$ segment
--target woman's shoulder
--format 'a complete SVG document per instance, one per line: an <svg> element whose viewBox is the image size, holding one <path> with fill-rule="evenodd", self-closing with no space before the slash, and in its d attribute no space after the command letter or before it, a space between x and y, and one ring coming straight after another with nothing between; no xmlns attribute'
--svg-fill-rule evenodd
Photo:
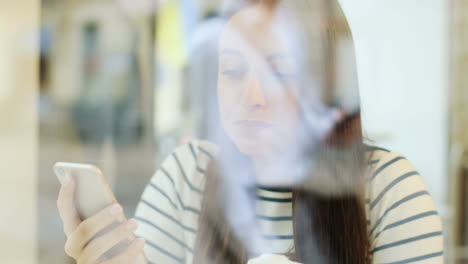
<svg viewBox="0 0 468 264"><path fill-rule="evenodd" d="M419 171L403 154L384 148L372 146L367 146L367 151L370 156L369 161L370 167L366 195L366 202L369 211L373 214L381 216L387 214L391 211L399 212L403 215L409 214L413 211L423 208L432 208L431 210L435 211L435 207L434 202Z"/></svg>
<svg viewBox="0 0 468 264"><path fill-rule="evenodd" d="M210 141L197 139L179 145L167 156L165 158L159 166L159 168L155 176L162 175L171 179L174 186L179 190L189 189L196 192L202 192L204 181L204 176L206 168L210 160L211 160L217 155L218 149L216 145Z"/></svg>
<svg viewBox="0 0 468 264"><path fill-rule="evenodd" d="M212 158L217 155L218 149L217 145L210 141L202 139L195 139L190 141L180 144L176 146L172 154L191 155L193 157L197 158L202 155L204 155L208 157L208 158Z"/></svg>
<svg viewBox="0 0 468 264"><path fill-rule="evenodd" d="M408 185L407 183L411 182L411 188L426 188L422 178L417 168L408 160L406 156L398 152L392 151L386 148L366 145L366 152L369 163L369 172L368 181L372 189L383 191L390 191L393 187L397 187L399 191L404 186ZM416 180L418 184L414 184Z"/></svg>
<svg viewBox="0 0 468 264"><path fill-rule="evenodd" d="M366 146L370 162L370 172L366 194L366 209L368 216L369 235L372 247L371 251L374 257L374 263L392 262L403 259L421 258L433 256L440 258L443 250L442 239L442 229L441 220L431 196L421 175L415 166L403 154L380 147Z"/></svg>
<svg viewBox="0 0 468 264"><path fill-rule="evenodd" d="M208 162L216 157L218 150L218 146L211 142L211 141L199 139L196 139L191 141L181 144L175 148L171 155L182 167L189 167L192 169L205 169Z"/></svg>
<svg viewBox="0 0 468 264"><path fill-rule="evenodd" d="M180 165L180 167L192 167L196 165L200 165L205 161L213 159L217 154L218 150L217 146L213 143L206 140L196 139L185 143L183 143L175 147L173 151L169 155L165 157L161 164L161 166L168 164L173 163L171 167L178 168L174 165Z"/></svg>
<svg viewBox="0 0 468 264"><path fill-rule="evenodd" d="M369 169L370 174L369 177L370 181L388 179L389 176L394 176L390 178L393 178L399 176L398 174L402 173L406 173L419 174L418 170L415 167L407 158L406 156L401 153L389 150L390 149L374 146L366 145L366 155L368 162L370 170Z"/></svg>
<svg viewBox="0 0 468 264"><path fill-rule="evenodd" d="M407 207L412 208L416 206L435 208L434 202L428 190L423 176L408 158L403 154L384 148L373 146L367 146L367 152L369 155L369 171L366 189L366 202L370 211L377 214L383 214L391 208L400 207L394 210L398 211Z"/></svg>

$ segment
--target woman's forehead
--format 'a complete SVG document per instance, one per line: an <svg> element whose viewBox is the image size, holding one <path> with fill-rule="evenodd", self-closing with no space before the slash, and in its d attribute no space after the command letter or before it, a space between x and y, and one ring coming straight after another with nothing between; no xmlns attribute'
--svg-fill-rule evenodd
<svg viewBox="0 0 468 264"><path fill-rule="evenodd" d="M244 9L238 12L231 17L225 26L221 35L219 44L221 50L224 48L241 49L242 50L247 48L257 50L258 52L269 53L283 51L284 53L287 49L287 26L288 26L278 13L276 9L268 8L259 4L257 4Z"/></svg>

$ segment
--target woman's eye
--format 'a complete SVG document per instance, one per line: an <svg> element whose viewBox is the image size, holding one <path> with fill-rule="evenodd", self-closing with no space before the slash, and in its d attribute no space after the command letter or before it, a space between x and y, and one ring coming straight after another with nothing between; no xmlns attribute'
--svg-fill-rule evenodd
<svg viewBox="0 0 468 264"><path fill-rule="evenodd" d="M273 73L275 77L281 80L291 80L295 78L295 75L291 73L281 72L275 72Z"/></svg>
<svg viewBox="0 0 468 264"><path fill-rule="evenodd" d="M295 76L295 71L291 68L293 67L285 63L277 63L279 64L272 63L270 66L270 70L273 77L281 81L289 81L294 80Z"/></svg>

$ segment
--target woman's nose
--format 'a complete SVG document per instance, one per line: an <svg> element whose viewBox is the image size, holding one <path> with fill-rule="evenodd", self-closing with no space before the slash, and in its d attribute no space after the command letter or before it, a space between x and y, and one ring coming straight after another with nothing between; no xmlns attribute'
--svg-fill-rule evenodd
<svg viewBox="0 0 468 264"><path fill-rule="evenodd" d="M244 101L246 106L254 108L266 106L267 102L262 84L257 75L252 73L249 77L249 78L246 89Z"/></svg>

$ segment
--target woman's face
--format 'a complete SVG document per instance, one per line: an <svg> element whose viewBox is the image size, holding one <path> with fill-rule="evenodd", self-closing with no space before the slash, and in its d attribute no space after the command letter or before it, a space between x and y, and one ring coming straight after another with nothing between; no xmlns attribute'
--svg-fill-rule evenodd
<svg viewBox="0 0 468 264"><path fill-rule="evenodd" d="M258 4L235 14L227 23L222 33L219 45L218 98L222 124L228 135L242 153L253 157L279 153L292 143L297 133L299 114L297 91L297 73L295 59L292 54L292 50L289 48L285 30L287 23L276 15L274 9Z"/></svg>

